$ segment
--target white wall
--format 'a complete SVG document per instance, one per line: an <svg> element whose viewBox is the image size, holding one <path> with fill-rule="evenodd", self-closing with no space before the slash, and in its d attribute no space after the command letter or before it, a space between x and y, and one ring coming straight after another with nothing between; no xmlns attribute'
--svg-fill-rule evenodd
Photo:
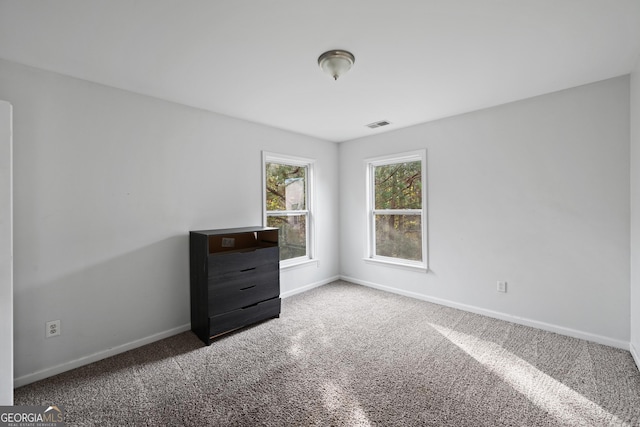
<svg viewBox="0 0 640 427"><path fill-rule="evenodd" d="M14 253L15 373L17 386L189 328L188 230L258 225L262 222L261 150L316 159L316 187L319 264L285 271L281 276L281 292L290 294L300 289L329 281L338 276L338 194L337 145L331 143L83 81L5 61L0 61L0 96L14 105ZM45 321L61 319L61 337L44 339Z"/></svg>
<svg viewBox="0 0 640 427"><path fill-rule="evenodd" d="M189 328L187 231L193 229L256 225L261 223L261 150L315 158L319 264L282 272L282 292L287 295L331 280L339 274L358 282L624 347L630 342L629 237L629 78L623 77L342 144L330 143L0 60L0 96L14 105L14 268L15 370L17 386ZM426 274L364 263L364 158L427 147L428 163L430 273ZM632 341L637 347L640 340L638 282L633 280ZM632 76L634 147L638 145L638 71ZM62 336L44 339L45 321L61 319ZM495 292L496 280L509 281L508 294Z"/></svg>
<svg viewBox="0 0 640 427"><path fill-rule="evenodd" d="M0 101L0 405L13 405L13 291L12 226L12 136L11 105L4 101Z"/></svg>
<svg viewBox="0 0 640 427"><path fill-rule="evenodd" d="M631 195L631 299L630 303L631 321L631 351L638 367L640 368L640 59L631 75Z"/></svg>
<svg viewBox="0 0 640 427"><path fill-rule="evenodd" d="M468 309L628 349L629 332L629 77L625 76L535 98L344 143L339 146L341 186L341 270L345 278L360 283ZM365 263L365 185L364 158L427 147L428 160L429 272L423 273ZM498 280L508 281L508 291L505 295L495 292Z"/></svg>

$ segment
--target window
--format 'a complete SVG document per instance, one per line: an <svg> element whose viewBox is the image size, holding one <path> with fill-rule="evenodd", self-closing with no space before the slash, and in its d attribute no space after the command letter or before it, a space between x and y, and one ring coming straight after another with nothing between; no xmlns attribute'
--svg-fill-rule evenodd
<svg viewBox="0 0 640 427"><path fill-rule="evenodd" d="M264 223L268 226L279 228L280 254L281 265L285 266L299 263L314 258L311 249L313 224L310 193L311 189L313 169L313 160L304 159L268 153L263 153L264 183Z"/></svg>
<svg viewBox="0 0 640 427"><path fill-rule="evenodd" d="M381 158L367 160L368 206L368 249L367 260L417 267L423 269L427 269L426 218L424 205L426 201L426 187L424 180L426 165L426 150L419 151Z"/></svg>

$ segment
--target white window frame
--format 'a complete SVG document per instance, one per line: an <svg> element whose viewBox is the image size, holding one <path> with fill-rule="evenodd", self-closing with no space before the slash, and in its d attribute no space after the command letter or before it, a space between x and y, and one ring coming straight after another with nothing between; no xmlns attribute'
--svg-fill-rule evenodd
<svg viewBox="0 0 640 427"><path fill-rule="evenodd" d="M306 256L298 257L280 261L280 268L283 269L300 266L311 263L317 263L315 256L315 237L314 198L314 168L315 160L306 158L262 151L262 176L263 226L267 226L267 216L302 215L306 215ZM307 168L305 203L306 209L302 210L288 211L267 211L266 172L266 163L276 163L297 166L303 166Z"/></svg>
<svg viewBox="0 0 640 427"><path fill-rule="evenodd" d="M367 207L366 218L367 236L365 261L373 263L406 268L421 271L428 272L427 195L427 158L426 149L412 151L373 158L365 159ZM416 161L421 161L422 197L422 209L375 209L375 180L374 167ZM376 240L375 221L375 216L384 214L392 214L397 215L408 214L421 216L422 250L422 261L418 261L377 255L375 244Z"/></svg>

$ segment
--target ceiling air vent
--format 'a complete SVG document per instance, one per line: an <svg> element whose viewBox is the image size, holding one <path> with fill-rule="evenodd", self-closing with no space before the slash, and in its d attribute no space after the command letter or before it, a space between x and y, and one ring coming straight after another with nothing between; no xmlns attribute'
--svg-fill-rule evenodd
<svg viewBox="0 0 640 427"><path fill-rule="evenodd" d="M368 127L372 129L374 129L380 127L385 126L390 124L390 122L386 120L382 120L380 121L375 122L365 125Z"/></svg>

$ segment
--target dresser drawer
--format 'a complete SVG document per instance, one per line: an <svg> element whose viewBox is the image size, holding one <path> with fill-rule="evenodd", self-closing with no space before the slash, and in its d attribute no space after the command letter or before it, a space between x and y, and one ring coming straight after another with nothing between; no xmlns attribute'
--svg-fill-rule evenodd
<svg viewBox="0 0 640 427"><path fill-rule="evenodd" d="M251 305L263 300L269 299L279 295L279 271L274 269L260 268L251 271L248 275L242 275L226 281L217 283L209 280L209 288L208 307L210 315L215 315Z"/></svg>
<svg viewBox="0 0 640 427"><path fill-rule="evenodd" d="M274 298L245 308L214 316L209 317L209 328L210 336L213 337L225 333L252 323L257 322L278 316L280 312L281 302L281 298Z"/></svg>
<svg viewBox="0 0 640 427"><path fill-rule="evenodd" d="M235 287L234 283L239 283L252 281L266 273L275 272L279 271L279 265L272 263L270 264L264 264L240 270L226 271L228 272L217 274L210 274L207 281L209 293L215 293L223 291L227 287Z"/></svg>
<svg viewBox="0 0 640 427"><path fill-rule="evenodd" d="M209 255L208 260L209 277L215 277L229 273L248 270L262 265L279 263L279 247L270 247L268 248L261 248L247 252L238 252L213 255Z"/></svg>

